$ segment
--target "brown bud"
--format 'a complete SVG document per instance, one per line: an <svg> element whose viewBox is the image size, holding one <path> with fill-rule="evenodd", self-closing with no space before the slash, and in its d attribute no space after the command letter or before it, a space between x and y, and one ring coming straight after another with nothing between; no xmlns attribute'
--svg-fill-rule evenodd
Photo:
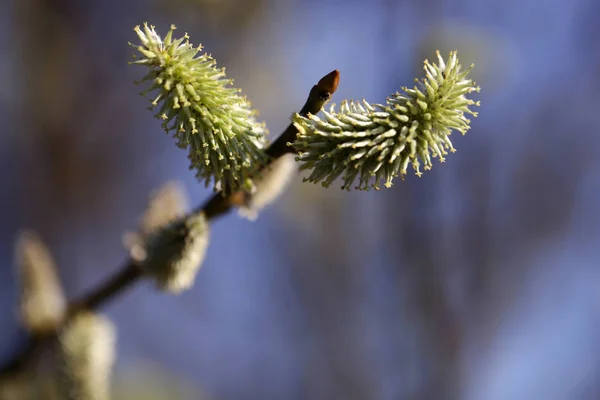
<svg viewBox="0 0 600 400"><path fill-rule="evenodd" d="M331 94L335 93L339 84L340 77L340 73L338 70L334 70L325 76L318 82L317 87L321 90L327 92Z"/></svg>

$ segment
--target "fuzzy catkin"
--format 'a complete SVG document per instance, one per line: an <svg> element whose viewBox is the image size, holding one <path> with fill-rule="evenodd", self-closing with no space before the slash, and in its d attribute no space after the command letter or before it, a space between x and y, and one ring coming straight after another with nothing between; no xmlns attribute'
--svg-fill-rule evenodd
<svg viewBox="0 0 600 400"><path fill-rule="evenodd" d="M195 169L197 178L214 188L219 184L224 194L251 187L252 179L267 160L263 150L266 144L266 127L254 119L255 112L246 98L240 95L240 91L232 86L233 80L225 78L225 69L217 69L215 60L206 53L198 55L202 47L195 47L190 43L187 34L180 38L173 39L174 25L162 39L151 25L134 28L142 44L133 47L140 53L133 63L146 66L150 72L140 81L151 85L143 94L155 93L150 104L155 116L163 121L162 127L177 140L177 146L187 150L191 169Z"/></svg>
<svg viewBox="0 0 600 400"><path fill-rule="evenodd" d="M342 188L348 190L359 180L355 188L360 190L379 189L381 180L386 187L390 187L394 178L398 176L404 177L410 165L418 176L422 174L420 166L427 170L432 167L432 158L438 158L442 163L446 154L455 150L449 138L453 129L465 134L471 126L467 114L478 115L468 107L480 104L465 96L480 89L475 83L466 77L472 67L462 71L455 52L451 52L446 62L438 52L438 64L431 64L426 59L424 67L426 75L413 89L402 87L402 93L391 94L385 105L362 102L343 102L338 112L333 105L329 112L324 112L324 117L293 115L293 121L299 132L292 145L299 154L297 159L301 164L300 170L312 170L306 180L314 183L321 182L326 188L340 176L344 182Z"/></svg>
<svg viewBox="0 0 600 400"><path fill-rule="evenodd" d="M167 224L147 236L145 240L145 258L138 263L142 269L149 277L153 279L160 290L176 294L188 289L193 285L195 278L204 258L209 239L209 224L203 212L182 217Z"/></svg>

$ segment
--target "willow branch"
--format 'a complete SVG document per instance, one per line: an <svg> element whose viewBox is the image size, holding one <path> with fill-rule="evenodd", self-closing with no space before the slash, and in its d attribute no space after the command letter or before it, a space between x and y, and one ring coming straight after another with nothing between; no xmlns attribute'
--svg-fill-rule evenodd
<svg viewBox="0 0 600 400"><path fill-rule="evenodd" d="M81 311L97 309L116 297L137 282L144 275L134 260L130 259L125 262L124 266L113 275L93 288L86 294L70 303L63 325ZM307 99L299 114L305 116L318 113L336 90L339 83L339 71L335 70L322 78L311 90ZM33 360L47 341L52 339L55 335L31 337L16 355L6 362L0 368L0 377L22 370ZM216 193L202 205L193 211L198 212L203 212L208 220L213 220L227 213L237 206L241 205L245 194L241 192L236 192L224 197L221 193ZM298 132L296 127L291 123L285 130L265 151L271 161L295 151L287 144L294 141Z"/></svg>

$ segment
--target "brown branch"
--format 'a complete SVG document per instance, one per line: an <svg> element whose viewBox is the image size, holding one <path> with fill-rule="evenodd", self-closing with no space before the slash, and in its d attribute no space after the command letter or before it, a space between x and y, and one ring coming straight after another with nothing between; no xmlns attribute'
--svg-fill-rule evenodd
<svg viewBox="0 0 600 400"><path fill-rule="evenodd" d="M123 292L142 277L143 273L134 261L130 259L125 264L118 272L94 288L80 299L71 302L68 308L68 312L63 325L71 319L78 313L84 310L93 310L103 305ZM323 78L312 88L306 101L299 114L304 116L318 113L336 90L339 83L339 71L334 70ZM48 341L54 338L54 333L44 336L32 337L15 356L0 366L0 377L20 371L32 361ZM193 212L204 212L208 220L213 220L229 212L233 207L241 205L244 198L244 193L237 192L225 197L220 193L215 194ZM265 151L272 161L288 153L294 153L293 149L286 144L294 141L298 132L297 128L291 123L285 130Z"/></svg>
<svg viewBox="0 0 600 400"><path fill-rule="evenodd" d="M112 299L133 284L142 276L142 272L135 262L130 259L125 264L118 272L109 278L80 299L72 302L69 306L67 318L69 318L83 310L90 310L98 308L106 302Z"/></svg>

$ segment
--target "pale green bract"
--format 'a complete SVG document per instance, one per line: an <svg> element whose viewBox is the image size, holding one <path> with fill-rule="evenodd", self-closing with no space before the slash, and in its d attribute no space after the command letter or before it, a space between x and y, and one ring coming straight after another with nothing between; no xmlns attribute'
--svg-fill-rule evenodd
<svg viewBox="0 0 600 400"><path fill-rule="evenodd" d="M153 27L145 24L134 28L142 44L134 46L140 54L132 63L146 66L151 70L140 82L150 82L151 86L141 94L155 93L150 108L158 119L163 120L163 128L177 140L177 146L188 150L190 169L195 169L198 180L203 180L206 186L212 184L214 189L220 188L226 193L251 187L251 178L267 160L263 150L266 144L265 136L267 132L264 124L256 122L250 102L239 94L240 90L232 87L233 80L225 78L225 70L216 68L216 61L206 53L198 55L202 47L195 47L190 43L187 34L177 39L173 38L174 25L162 40Z"/></svg>
<svg viewBox="0 0 600 400"><path fill-rule="evenodd" d="M296 113L292 119L299 132L295 141L291 144L299 153L297 160L303 165L299 168L312 171L305 181L319 183L328 188L334 180L341 176L344 182L342 189L350 190L358 177L358 185L354 187L361 190L378 189L382 180L386 187L391 187L394 177L406 175L408 166L412 166L418 176L422 174L420 170L421 162L427 171L432 167L432 158L438 158L443 163L448 152L455 152L449 137L453 129L465 134L470 127L470 121L466 115L478 116L469 107L480 103L467 98L467 94L479 91L479 87L467 76L472 67L462 71L455 52L450 53L446 63L437 51L438 64L424 63L426 75L413 89L403 87L402 92L389 96L385 105L362 102L342 102L338 112L333 105L323 118L312 115L304 117Z"/></svg>

